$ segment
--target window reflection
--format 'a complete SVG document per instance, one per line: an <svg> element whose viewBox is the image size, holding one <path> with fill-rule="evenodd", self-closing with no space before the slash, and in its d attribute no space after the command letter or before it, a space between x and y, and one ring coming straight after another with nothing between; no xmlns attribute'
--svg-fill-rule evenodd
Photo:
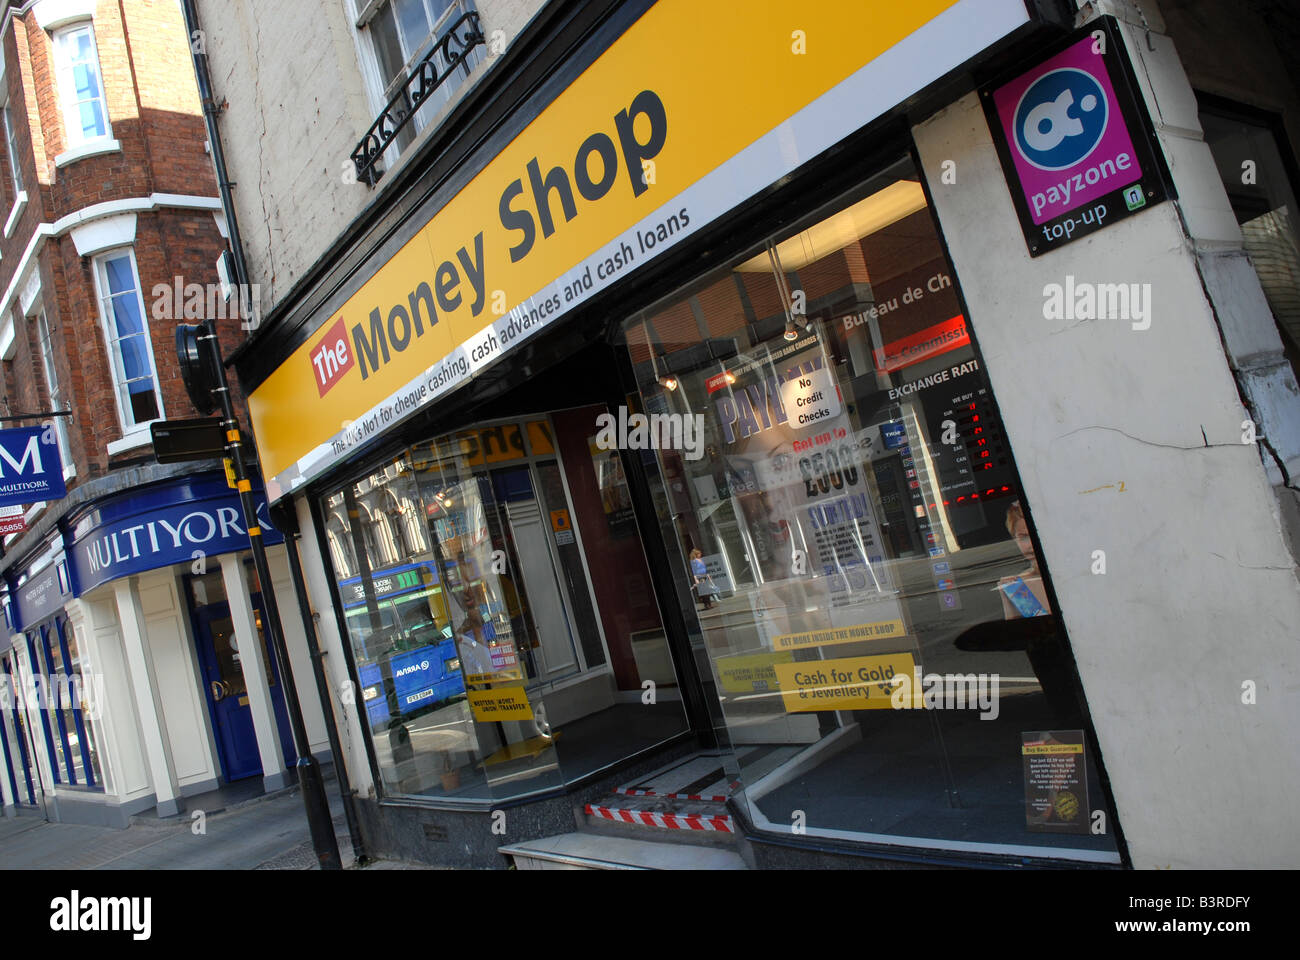
<svg viewBox="0 0 1300 960"><path fill-rule="evenodd" d="M732 742L748 811L758 828L784 832L800 810L809 835L932 845L976 843L991 851L1068 849L1069 855L1112 861L1115 848L1109 837L1090 835L1085 817L1042 829L1026 820L1021 737L1083 726L1067 647L1051 604L1000 421L916 173L904 161L791 236L778 237L731 269L714 272L625 324L625 341L647 411L699 415L705 424L705 456L694 462L660 450L662 512L679 547L683 582L696 583L691 556L717 587L717 603L695 604ZM944 698L951 683L942 678L970 678L969 696ZM1078 773L1096 787L1095 761L1089 749ZM675 391L659 385L665 369L679 380Z"/></svg>
<svg viewBox="0 0 1300 960"><path fill-rule="evenodd" d="M416 444L394 461L324 499L322 519L384 791L394 795L437 795L470 800L500 799L550 789L681 733L686 726L664 630L659 620L623 476L606 469L599 480L589 449L596 409L588 408L555 414L556 430L549 419L476 427ZM644 679L653 679L662 692L649 703L642 699ZM584 541L600 545L595 560L581 548ZM616 559L611 569L590 569Z"/></svg>

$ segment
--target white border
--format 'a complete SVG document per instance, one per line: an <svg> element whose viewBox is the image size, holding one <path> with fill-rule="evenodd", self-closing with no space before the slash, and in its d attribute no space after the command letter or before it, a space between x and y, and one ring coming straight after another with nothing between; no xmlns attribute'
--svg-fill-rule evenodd
<svg viewBox="0 0 1300 960"><path fill-rule="evenodd" d="M166 419L164 404L149 324L149 315L143 298L142 285L133 245L104 250L93 256L92 267L101 332L105 335L107 355L112 373L115 403L123 436L120 440L109 442L109 454L148 443L150 437L149 424L156 421L127 424L122 403L120 374L125 374L124 369L119 371L120 356L114 350L110 322L105 310L105 282L103 276L103 264L106 259L123 252L129 256L134 276L142 326L142 334L147 347L158 410L157 420ZM133 440L142 435L144 439L125 445L128 440ZM115 444L121 445L117 451L111 449Z"/></svg>
<svg viewBox="0 0 1300 960"><path fill-rule="evenodd" d="M57 169L89 157L121 151L121 142L109 136L104 136L87 140L57 155L54 162Z"/></svg>

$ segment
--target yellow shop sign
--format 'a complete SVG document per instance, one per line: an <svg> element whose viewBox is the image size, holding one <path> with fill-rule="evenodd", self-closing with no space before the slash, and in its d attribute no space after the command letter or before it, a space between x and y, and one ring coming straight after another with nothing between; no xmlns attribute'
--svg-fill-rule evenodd
<svg viewBox="0 0 1300 960"><path fill-rule="evenodd" d="M793 6L783 0L749 0L740 16L734 4L659 0L360 286L335 313L317 318L315 332L251 393L249 405L271 499L327 469L362 444L463 383L570 310L794 170L1028 20L1025 5L998 0L836 0Z"/></svg>

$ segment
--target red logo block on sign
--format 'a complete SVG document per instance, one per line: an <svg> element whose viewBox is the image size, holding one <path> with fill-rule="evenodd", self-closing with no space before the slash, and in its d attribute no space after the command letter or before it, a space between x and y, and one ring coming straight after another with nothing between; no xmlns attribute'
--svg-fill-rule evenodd
<svg viewBox="0 0 1300 960"><path fill-rule="evenodd" d="M319 394L322 398L355 364L355 358L348 340L343 318L341 316L329 329L310 354L310 360Z"/></svg>

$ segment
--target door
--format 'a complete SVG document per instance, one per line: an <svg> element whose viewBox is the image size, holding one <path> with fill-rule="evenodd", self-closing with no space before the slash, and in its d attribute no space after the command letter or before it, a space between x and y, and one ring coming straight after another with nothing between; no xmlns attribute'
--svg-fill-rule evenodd
<svg viewBox="0 0 1300 960"><path fill-rule="evenodd" d="M222 601L205 604L195 610L195 624L200 666L223 774L228 783L263 773L239 651L228 603ZM280 745L287 767L296 760L276 664L267 647L261 624L264 616L258 595L253 595L259 638L268 667L268 674Z"/></svg>
<svg viewBox="0 0 1300 960"><path fill-rule="evenodd" d="M535 494L532 478L527 466L513 469L492 471L496 497L504 508L514 549L517 556L541 652L540 679L550 680L576 673L581 669L566 607L550 550L552 518L544 516Z"/></svg>

